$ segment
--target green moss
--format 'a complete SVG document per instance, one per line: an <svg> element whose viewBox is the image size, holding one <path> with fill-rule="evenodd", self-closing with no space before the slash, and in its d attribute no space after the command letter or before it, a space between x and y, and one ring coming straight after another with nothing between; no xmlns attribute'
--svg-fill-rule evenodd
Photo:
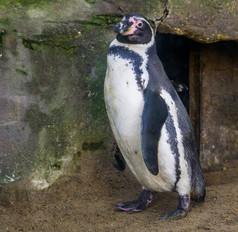
<svg viewBox="0 0 238 232"><path fill-rule="evenodd" d="M0 18L0 24L9 25L10 23L9 19Z"/></svg>
<svg viewBox="0 0 238 232"><path fill-rule="evenodd" d="M3 30L1 31L0 32L0 47L3 47L5 37L6 33L7 32Z"/></svg>
<svg viewBox="0 0 238 232"><path fill-rule="evenodd" d="M121 15L96 15L91 17L90 22L94 22L92 23L102 26L104 25L105 26L113 24L115 24L121 21Z"/></svg>
<svg viewBox="0 0 238 232"><path fill-rule="evenodd" d="M16 68L15 71L23 75L27 76L28 75L27 72L24 71L24 70Z"/></svg>
<svg viewBox="0 0 238 232"><path fill-rule="evenodd" d="M49 2L48 0L1 0L0 2L0 6L5 7L19 7L19 8L24 6L31 5L39 5ZM57 0L53 0L54 3Z"/></svg>
<svg viewBox="0 0 238 232"><path fill-rule="evenodd" d="M105 145L103 140L101 140L97 142L84 142L82 145L82 149L85 151L94 151L98 150L105 149Z"/></svg>
<svg viewBox="0 0 238 232"><path fill-rule="evenodd" d="M54 38L39 36L35 36L34 39L29 39L23 38L22 40L22 44L23 44L25 48L27 48L31 50L35 50L40 48L42 49L50 47L62 50L69 51L73 50L77 47L73 45L72 46L71 39L65 38Z"/></svg>
<svg viewBox="0 0 238 232"><path fill-rule="evenodd" d="M80 21L81 24L84 25L83 34L88 33L91 29L91 28L95 26L99 26L103 28L106 28L121 21L121 15L93 15L95 16L91 16L91 17L89 20L85 21Z"/></svg>
<svg viewBox="0 0 238 232"><path fill-rule="evenodd" d="M51 28L53 29L47 31L42 34L37 35L33 35L32 38L22 38L22 43L25 47L29 49L34 50L41 48L43 48L42 49L51 47L57 49L64 50L68 52L75 51L73 50L77 47L74 45L74 41L78 39L81 35L81 34L77 32L73 27L73 29L69 28L67 28L71 26L66 26L63 28Z"/></svg>
<svg viewBox="0 0 238 232"><path fill-rule="evenodd" d="M95 2L95 0L85 0L86 2L90 4L94 4Z"/></svg>

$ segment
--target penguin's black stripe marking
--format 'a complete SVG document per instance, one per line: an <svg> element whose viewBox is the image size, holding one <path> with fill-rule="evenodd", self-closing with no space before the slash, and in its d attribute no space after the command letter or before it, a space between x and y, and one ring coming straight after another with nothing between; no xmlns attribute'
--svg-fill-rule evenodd
<svg viewBox="0 0 238 232"><path fill-rule="evenodd" d="M169 116L166 123L166 128L168 132L169 136L168 138L168 142L170 145L173 156L174 154L175 162L175 166L176 180L174 184L174 191L176 188L176 186L180 178L181 174L180 165L180 160L179 162L180 156L178 149L178 145L177 136L173 120L172 120L171 116Z"/></svg>
<svg viewBox="0 0 238 232"><path fill-rule="evenodd" d="M180 158L180 154L178 148L178 140L176 131L175 127L174 122L170 116L171 123L168 124L171 126L166 127L169 132L169 142L171 145L171 149L173 154L175 158L175 166L176 180L174 184L174 191L176 188L177 184L180 179L181 175ZM169 93L170 93L171 98L174 100L174 104L177 105L179 100L179 98L177 94L174 89L171 89ZM179 126L179 128L183 128L181 124L180 123L181 120L178 120ZM178 117L179 119L179 115L177 115ZM171 139L172 138L174 139Z"/></svg>
<svg viewBox="0 0 238 232"><path fill-rule="evenodd" d="M153 92L149 89L146 89L145 93L145 102L142 117L142 145L143 157L146 165L148 169L152 174L156 175L159 173L158 162L158 143L160 138L162 126L163 126L165 122L168 115L167 107L165 102L161 96L157 92Z"/></svg>
<svg viewBox="0 0 238 232"><path fill-rule="evenodd" d="M132 62L133 67L133 71L135 74L137 84L140 91L143 91L143 83L141 77L143 73L141 66L143 62L143 58L137 53L125 47L119 46L111 46L109 49L108 54L110 55L119 56L124 59L129 60L131 64Z"/></svg>

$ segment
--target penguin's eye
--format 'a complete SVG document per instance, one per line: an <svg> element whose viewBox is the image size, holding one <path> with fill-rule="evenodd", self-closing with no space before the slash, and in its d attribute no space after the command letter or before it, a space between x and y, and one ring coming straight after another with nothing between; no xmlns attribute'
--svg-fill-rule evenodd
<svg viewBox="0 0 238 232"><path fill-rule="evenodd" d="M138 28L142 28L143 24L142 22L139 22L137 25Z"/></svg>

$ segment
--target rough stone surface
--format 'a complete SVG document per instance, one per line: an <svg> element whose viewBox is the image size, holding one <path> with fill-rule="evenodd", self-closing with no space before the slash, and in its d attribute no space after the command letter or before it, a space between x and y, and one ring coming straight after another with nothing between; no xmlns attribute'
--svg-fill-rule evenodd
<svg viewBox="0 0 238 232"><path fill-rule="evenodd" d="M97 22L81 23L75 20L79 17L82 21L86 16L70 14L63 17L57 14L63 13L63 3L56 2L47 8L46 2L42 1L42 5L35 2L34 7L29 4L24 5L23 1L18 5L12 4L8 9L9 14L6 20L2 23L0 68L1 76L0 94L1 102L0 131L1 161L0 165L1 175L1 185L20 179L24 176L29 176L32 184L38 188L45 188L66 171L72 172L80 169L79 157L90 151L94 155L103 150L107 149L108 134L109 128L103 100L103 84L106 66L106 56L108 45L111 40L112 33L107 31L105 27L98 27ZM85 15L91 4L81 2L86 6L79 11ZM74 9L73 1L67 6L75 11L79 6ZM104 18L95 18L99 23L106 22ZM57 6L62 10L56 14ZM0 5L2 11L7 9Z"/></svg>
<svg viewBox="0 0 238 232"><path fill-rule="evenodd" d="M234 0L224 0L226 1L216 0L209 1L203 0L168 0L166 6L169 12L168 16L164 22L161 26L161 32L165 32L174 33L180 35L184 35L196 41L201 42L209 43L224 40L238 40L238 26L237 22L238 18L237 11L238 13L238 1Z"/></svg>
<svg viewBox="0 0 238 232"><path fill-rule="evenodd" d="M204 167L209 167L218 164L225 159L231 159L237 157L238 145L238 94L237 90L238 82L238 43L225 42L203 46L201 47L200 58L201 62L200 66L201 82L201 95L200 118L200 153L202 162Z"/></svg>

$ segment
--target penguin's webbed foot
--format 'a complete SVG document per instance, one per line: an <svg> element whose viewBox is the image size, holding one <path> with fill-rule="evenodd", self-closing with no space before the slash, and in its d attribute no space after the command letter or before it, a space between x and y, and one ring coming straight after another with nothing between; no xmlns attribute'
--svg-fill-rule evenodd
<svg viewBox="0 0 238 232"><path fill-rule="evenodd" d="M179 196L179 202L178 206L176 210L170 213L163 215L158 218L158 220L177 220L183 218L187 215L189 209L190 203L190 197L188 196Z"/></svg>
<svg viewBox="0 0 238 232"><path fill-rule="evenodd" d="M121 202L117 204L117 210L129 212L133 212L133 213L142 211L143 210L151 204L153 198L153 194L150 190L144 189L140 195L138 199L138 200L126 202Z"/></svg>

